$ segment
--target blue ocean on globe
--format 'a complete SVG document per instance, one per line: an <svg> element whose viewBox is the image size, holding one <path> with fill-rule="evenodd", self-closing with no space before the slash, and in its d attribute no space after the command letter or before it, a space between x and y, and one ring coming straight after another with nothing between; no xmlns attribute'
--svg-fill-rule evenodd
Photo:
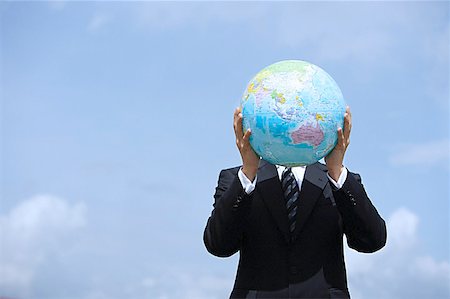
<svg viewBox="0 0 450 299"><path fill-rule="evenodd" d="M245 130L251 129L250 143L255 152L265 160L276 165L292 166L311 165L324 157L333 149L337 142L337 129L343 126L346 105L341 91L332 77L319 67L306 61L296 60L285 60L273 64L260 71L248 84L241 100L241 105L243 117L243 126Z"/></svg>

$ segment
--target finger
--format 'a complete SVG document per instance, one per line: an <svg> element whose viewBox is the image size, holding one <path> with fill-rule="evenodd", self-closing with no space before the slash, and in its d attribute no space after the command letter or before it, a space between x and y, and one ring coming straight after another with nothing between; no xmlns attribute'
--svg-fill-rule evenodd
<svg viewBox="0 0 450 299"><path fill-rule="evenodd" d="M243 135L242 128L242 116L240 107L239 107L235 109L234 116L234 129L237 141L237 142L241 140L242 140Z"/></svg>
<svg viewBox="0 0 450 299"><path fill-rule="evenodd" d="M351 128L352 128L351 113L350 109L347 105L345 116L344 114L344 130L343 135L344 133L344 139L347 144L349 143Z"/></svg>
<svg viewBox="0 0 450 299"><path fill-rule="evenodd" d="M338 137L337 146L344 146L344 141L345 139L343 131L341 127L339 127L337 131L337 132Z"/></svg>
<svg viewBox="0 0 450 299"><path fill-rule="evenodd" d="M346 107L346 111L347 117L350 125L351 127L352 121L352 114L349 106Z"/></svg>
<svg viewBox="0 0 450 299"><path fill-rule="evenodd" d="M251 134L251 130L249 127L245 133L243 137L243 140L245 144L249 144L250 143L249 139Z"/></svg>
<svg viewBox="0 0 450 299"><path fill-rule="evenodd" d="M237 123L237 119L240 112L240 107L238 107L234 110L233 119L234 125L238 124Z"/></svg>

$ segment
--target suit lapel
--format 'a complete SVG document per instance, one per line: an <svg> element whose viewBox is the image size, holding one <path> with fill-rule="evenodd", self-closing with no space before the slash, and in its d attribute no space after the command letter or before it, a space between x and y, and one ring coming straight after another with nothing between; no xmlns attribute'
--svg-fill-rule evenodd
<svg viewBox="0 0 450 299"><path fill-rule="evenodd" d="M301 190L299 195L299 199L297 212L296 227L294 233L294 238L296 238L301 231L309 216L314 207L317 200L322 193L324 188L328 181L325 171L320 168L319 163L316 163L306 167L305 175L302 184Z"/></svg>
<svg viewBox="0 0 450 299"><path fill-rule="evenodd" d="M282 191L281 184L279 179L277 170L275 166L263 160L261 160L259 169L257 175L257 180L256 189L260 196L263 200L274 219L280 231L281 231L287 242L289 242L289 236L287 212L284 201Z"/></svg>

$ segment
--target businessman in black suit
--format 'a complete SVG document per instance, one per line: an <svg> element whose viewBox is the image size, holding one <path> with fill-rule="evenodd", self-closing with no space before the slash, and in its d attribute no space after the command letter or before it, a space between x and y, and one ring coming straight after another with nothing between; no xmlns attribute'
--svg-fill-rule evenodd
<svg viewBox="0 0 450 299"><path fill-rule="evenodd" d="M361 252L374 252L383 247L386 241L386 225L366 194L359 175L349 172L343 165L344 155L349 144L351 127L351 114L348 106L344 118L344 129L338 128L338 143L331 153L325 158L326 165L317 163L304 167L289 168L273 165L259 158L250 146L249 139L251 131L243 132L241 111L238 107L234 114L234 128L236 136L236 143L242 158L242 166L221 171L214 198L214 208L204 231L204 242L207 250L215 256L228 257L240 251L240 258L235 283L230 298L349 298L343 250L343 235L345 233L349 247ZM288 174L293 178L289 181L295 186L286 192L287 179Z"/></svg>

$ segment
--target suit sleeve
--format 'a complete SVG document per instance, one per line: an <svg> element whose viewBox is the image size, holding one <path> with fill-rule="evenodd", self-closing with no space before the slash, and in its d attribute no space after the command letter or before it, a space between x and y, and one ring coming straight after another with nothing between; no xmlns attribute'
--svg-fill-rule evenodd
<svg viewBox="0 0 450 299"><path fill-rule="evenodd" d="M238 168L221 171L214 196L214 208L207 222L203 237L205 246L210 253L216 256L223 257L231 256L239 250L242 242L243 233L250 209L252 194L246 194L237 175Z"/></svg>
<svg viewBox="0 0 450 299"><path fill-rule="evenodd" d="M361 182L361 177L357 174L348 172L347 178L343 186L338 190L333 191L336 203L343 220L343 226L349 247L361 252L374 252L385 246L387 235L385 222L380 216L368 197Z"/></svg>

